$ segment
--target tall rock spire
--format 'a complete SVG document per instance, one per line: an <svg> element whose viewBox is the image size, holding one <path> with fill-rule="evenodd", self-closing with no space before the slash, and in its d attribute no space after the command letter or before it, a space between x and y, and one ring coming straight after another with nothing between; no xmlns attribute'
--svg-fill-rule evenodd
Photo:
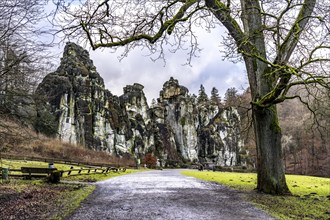
<svg viewBox="0 0 330 220"><path fill-rule="evenodd" d="M157 102L153 106L149 107L143 90L144 86L137 83L124 87L124 94L119 97L113 95L106 89L102 78L98 73L87 51L73 43L68 43L65 47L60 65L56 71L47 75L40 84L36 92L38 98L37 102L38 118L36 127L39 131L73 143L78 143L92 149L103 151L118 155L130 154L140 159L149 151L169 165L174 165L191 161L212 162L221 165L236 165L238 161L238 153L241 147L239 131L239 116L236 110L229 108L224 108L207 100L199 104L194 95L190 95L187 88L179 84L178 80L172 77L164 84Z"/></svg>

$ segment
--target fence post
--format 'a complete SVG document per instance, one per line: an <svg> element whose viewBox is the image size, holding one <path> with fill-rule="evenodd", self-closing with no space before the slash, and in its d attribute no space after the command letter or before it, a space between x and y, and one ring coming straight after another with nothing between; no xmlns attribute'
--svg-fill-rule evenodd
<svg viewBox="0 0 330 220"><path fill-rule="evenodd" d="M69 176L71 174L71 170L70 170L67 175ZM73 167L72 165L70 169L73 169Z"/></svg>
<svg viewBox="0 0 330 220"><path fill-rule="evenodd" d="M9 170L8 168L2 168L2 179L4 180L8 180L8 176Z"/></svg>

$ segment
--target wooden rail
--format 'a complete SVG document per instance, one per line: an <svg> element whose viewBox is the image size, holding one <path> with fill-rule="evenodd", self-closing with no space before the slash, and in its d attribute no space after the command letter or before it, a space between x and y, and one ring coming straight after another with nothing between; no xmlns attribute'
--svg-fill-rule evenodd
<svg viewBox="0 0 330 220"><path fill-rule="evenodd" d="M91 174L95 174L99 173L97 174L108 173L104 171L106 171L106 169L102 168L87 168L73 169L74 168L67 170L61 170L60 172L62 177L65 174L63 173L67 173L68 176L85 175Z"/></svg>
<svg viewBox="0 0 330 220"><path fill-rule="evenodd" d="M97 174L104 174L108 173L112 171L115 172L120 172L118 171L125 172L126 170L126 168L125 167L121 168L112 167L100 168L91 167L89 168L84 168L76 169L72 168L67 170L61 170L61 175L62 177L64 173L67 173L68 176L80 175Z"/></svg>
<svg viewBox="0 0 330 220"><path fill-rule="evenodd" d="M10 169L9 167L9 171L12 172L21 172L21 169ZM2 167L0 167L0 172L2 172Z"/></svg>

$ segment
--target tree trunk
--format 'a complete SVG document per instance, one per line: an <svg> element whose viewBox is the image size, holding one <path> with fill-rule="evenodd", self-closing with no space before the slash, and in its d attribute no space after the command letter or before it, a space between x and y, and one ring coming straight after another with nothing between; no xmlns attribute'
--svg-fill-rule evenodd
<svg viewBox="0 0 330 220"><path fill-rule="evenodd" d="M283 161L281 145L281 130L279 126L278 121L276 106L275 105L267 108L263 108L254 106L253 111L253 115L256 138L257 148L257 173L258 177L257 186L258 191L270 194L290 194L289 190L286 183L285 177L285 173L283 165Z"/></svg>

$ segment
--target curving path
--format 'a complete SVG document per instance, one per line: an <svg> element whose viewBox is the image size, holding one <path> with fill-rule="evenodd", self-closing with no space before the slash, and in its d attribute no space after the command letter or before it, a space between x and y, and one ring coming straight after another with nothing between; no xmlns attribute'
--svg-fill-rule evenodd
<svg viewBox="0 0 330 220"><path fill-rule="evenodd" d="M236 192L223 186L212 183L200 181L192 177L187 177L180 174L180 170L164 170L162 171L150 171L121 176L97 183L97 188L91 196L83 202L81 207L71 216L67 219L74 220L95 219L102 220L108 219L115 220L200 220L205 220L254 219L274 219L262 211L243 201Z"/></svg>

